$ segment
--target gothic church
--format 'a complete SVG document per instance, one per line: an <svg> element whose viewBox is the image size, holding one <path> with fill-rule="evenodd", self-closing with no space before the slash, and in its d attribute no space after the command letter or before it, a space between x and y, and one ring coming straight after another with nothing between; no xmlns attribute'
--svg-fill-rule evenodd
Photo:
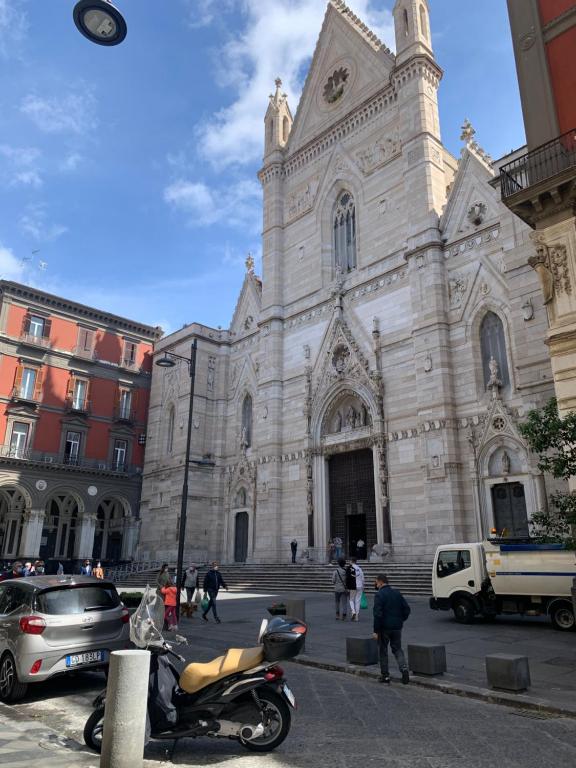
<svg viewBox="0 0 576 768"><path fill-rule="evenodd" d="M428 0L397 0L394 10L396 55L339 0L330 0L298 108L294 118L278 79L264 118L264 160L259 176L263 189L262 279L250 259L230 330L215 330L197 322L161 340L155 349L188 356L192 339L198 341L186 546L187 558L218 558L226 562L287 562L294 537L303 559L325 561L328 540L339 535L347 553L377 557L386 552L395 559L428 560L438 543L478 540L494 527L518 534L527 532L531 514L546 504L545 482L516 428L528 408L542 405L554 392L545 338L547 323L537 278L527 262L531 249L527 228L500 203L498 167L479 146L468 121L463 127L461 156L457 159L442 146L437 95L443 73L433 56ZM174 559L177 547L190 382L185 363L170 369L154 369L141 513L140 559Z"/></svg>

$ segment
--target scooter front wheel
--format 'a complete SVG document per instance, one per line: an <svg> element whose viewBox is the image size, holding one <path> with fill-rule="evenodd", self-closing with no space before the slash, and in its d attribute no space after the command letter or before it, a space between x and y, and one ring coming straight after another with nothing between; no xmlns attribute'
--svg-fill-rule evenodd
<svg viewBox="0 0 576 768"><path fill-rule="evenodd" d="M265 729L263 735L251 740L240 740L244 747L251 751L258 752L269 752L275 749L287 738L291 725L291 713L289 707L281 695L270 689L258 689L258 696L265 710ZM255 707L253 708L257 717L256 725L261 719L261 712Z"/></svg>
<svg viewBox="0 0 576 768"><path fill-rule="evenodd" d="M86 722L83 733L85 744L100 755L102 747L103 728L104 720L104 707L100 707L95 709Z"/></svg>

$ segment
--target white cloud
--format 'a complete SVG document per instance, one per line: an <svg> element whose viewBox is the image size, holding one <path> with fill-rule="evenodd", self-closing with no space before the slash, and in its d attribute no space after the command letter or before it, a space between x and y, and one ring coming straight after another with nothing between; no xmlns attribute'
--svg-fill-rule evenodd
<svg viewBox="0 0 576 768"><path fill-rule="evenodd" d="M38 242L46 242L55 240L67 232L68 228L65 226L53 223L49 221L47 209L45 204L34 204L29 206L19 220L19 225L23 232Z"/></svg>
<svg viewBox="0 0 576 768"><path fill-rule="evenodd" d="M21 280L24 272L24 263L16 258L12 250L4 246L0 242L0 279Z"/></svg>
<svg viewBox="0 0 576 768"><path fill-rule="evenodd" d="M66 156L60 165L60 170L64 172L72 172L76 170L82 163L84 161L84 157L80 153L76 152L72 152Z"/></svg>
<svg viewBox="0 0 576 768"><path fill-rule="evenodd" d="M199 28L207 26L211 24L224 13L232 9L238 0L183 0L187 10L187 23L192 28Z"/></svg>
<svg viewBox="0 0 576 768"><path fill-rule="evenodd" d="M43 182L37 170L33 170L21 171L16 173L11 181L11 186L16 186L20 185L24 186L28 186L36 189L42 186Z"/></svg>
<svg viewBox="0 0 576 768"><path fill-rule="evenodd" d="M35 125L43 132L52 134L61 133L69 133L79 135L84 135L96 129L98 122L96 116L96 99L88 89L81 92L73 92L57 97L43 97L33 94L27 95L21 102L20 111L32 120Z"/></svg>
<svg viewBox="0 0 576 768"><path fill-rule="evenodd" d="M307 66L313 53L326 8L325 4L316 0L278 0L266 3L261 0L243 0L241 6L244 12L245 24L241 32L234 35L219 53L219 82L236 90L236 97L232 103L215 114L198 129L199 150L202 156L218 168L251 163L261 158L263 141L263 120L267 104L267 96L273 86L274 79L280 75L291 105L295 109L302 86L302 72ZM379 9L379 0L353 0L352 9L387 44L393 44L393 29L390 12Z"/></svg>
<svg viewBox="0 0 576 768"><path fill-rule="evenodd" d="M175 209L185 214L187 222L190 226L208 226L216 224L233 227L241 227L250 233L259 232L261 228L261 190L259 184L252 180L241 180L221 189L211 188L203 182L178 179L164 189L164 201Z"/></svg>
<svg viewBox="0 0 576 768"><path fill-rule="evenodd" d="M9 186L27 186L35 188L39 188L43 182L39 172L38 166L41 153L37 148L31 147L19 147L3 144L0 147L0 160L4 160L2 171L5 178Z"/></svg>
<svg viewBox="0 0 576 768"><path fill-rule="evenodd" d="M7 58L13 53L18 53L21 44L25 38L28 26L26 13L22 10L22 4L20 0L0 0L0 57Z"/></svg>

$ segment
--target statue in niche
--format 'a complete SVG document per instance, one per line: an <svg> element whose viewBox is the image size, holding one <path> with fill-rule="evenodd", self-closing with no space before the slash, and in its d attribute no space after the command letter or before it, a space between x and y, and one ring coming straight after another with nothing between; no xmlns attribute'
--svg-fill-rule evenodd
<svg viewBox="0 0 576 768"><path fill-rule="evenodd" d="M356 424L357 427L362 427L366 426L367 422L367 410L364 404L362 404L357 415Z"/></svg>
<svg viewBox="0 0 576 768"><path fill-rule="evenodd" d="M506 450L504 450L501 459L501 467L503 475L507 475L510 473L511 465L511 460L509 455Z"/></svg>
<svg viewBox="0 0 576 768"><path fill-rule="evenodd" d="M499 378L499 368L498 363L494 357L492 356L489 361L489 366L490 378L488 384L488 388L498 388L502 386L502 382Z"/></svg>
<svg viewBox="0 0 576 768"><path fill-rule="evenodd" d="M342 414L340 410L339 410L336 415L335 419L334 428L334 432L337 433L341 432L342 428Z"/></svg>
<svg viewBox="0 0 576 768"><path fill-rule="evenodd" d="M356 412L353 406L350 406L347 412L346 419L346 427L350 429L355 428L356 420Z"/></svg>
<svg viewBox="0 0 576 768"><path fill-rule="evenodd" d="M248 447L247 430L245 426L243 426L241 430L240 448L245 449Z"/></svg>

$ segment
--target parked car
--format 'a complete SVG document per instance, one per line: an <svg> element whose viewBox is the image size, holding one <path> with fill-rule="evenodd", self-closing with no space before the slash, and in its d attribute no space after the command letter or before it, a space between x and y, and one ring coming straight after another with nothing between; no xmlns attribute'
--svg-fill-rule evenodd
<svg viewBox="0 0 576 768"><path fill-rule="evenodd" d="M121 602L113 582L90 577L72 576L35 576L4 581L0 585L0 701L7 703L17 701L25 695L28 684L43 681L56 675L76 670L107 668L111 651L130 647L129 632L129 611Z"/></svg>

